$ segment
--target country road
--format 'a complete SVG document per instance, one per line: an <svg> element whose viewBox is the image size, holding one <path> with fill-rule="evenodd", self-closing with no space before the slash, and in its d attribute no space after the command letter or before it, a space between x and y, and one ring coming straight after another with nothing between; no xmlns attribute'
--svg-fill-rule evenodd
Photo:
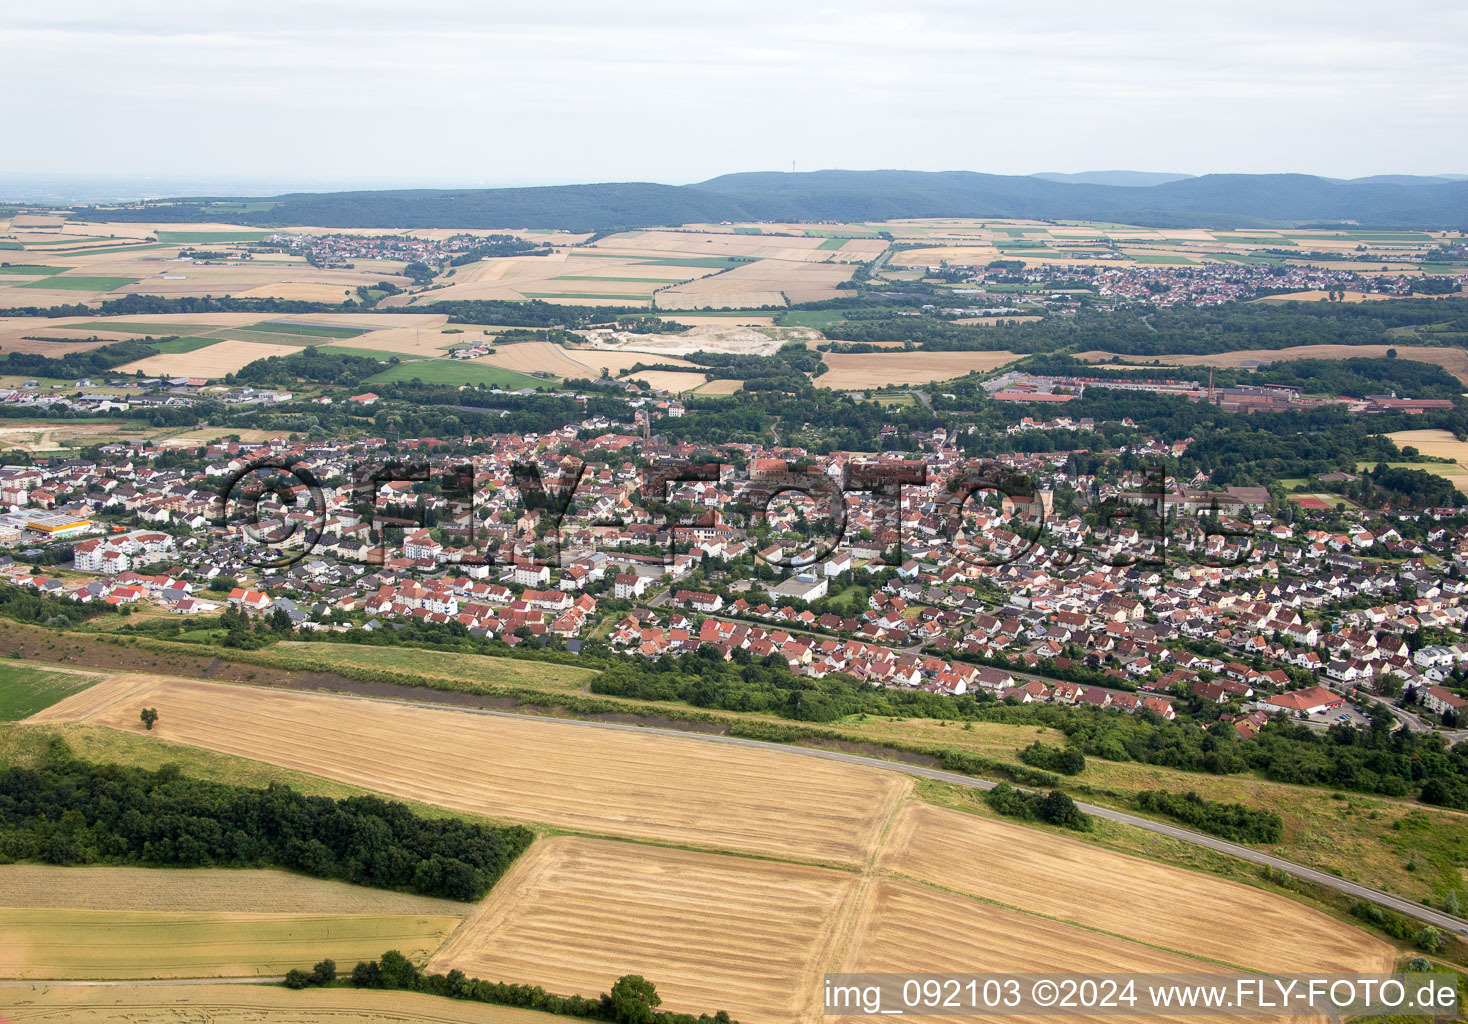
<svg viewBox="0 0 1468 1024"><path fill-rule="evenodd" d="M1468 936L1468 921L1414 902L1273 855L1187 829L1113 809L1077 802L1077 806L1088 814L1163 835L1261 865L1265 865L1353 897L1373 902L1442 929ZM401 701L393 698L344 695L350 699L419 706L489 716L554 722L583 727L656 734L698 741L731 744L865 766L948 783L972 789L991 790L998 784L992 781L926 767L848 753L721 735L659 727L529 715L421 701Z"/></svg>

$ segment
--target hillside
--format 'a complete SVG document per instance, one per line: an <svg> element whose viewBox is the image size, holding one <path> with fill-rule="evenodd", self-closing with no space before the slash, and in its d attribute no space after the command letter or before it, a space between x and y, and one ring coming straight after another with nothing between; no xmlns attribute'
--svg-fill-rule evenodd
<svg viewBox="0 0 1468 1024"><path fill-rule="evenodd" d="M1147 185L1057 181L1037 176L1005 176L962 171L837 171L737 173L682 187L645 183L608 183L534 188L293 193L262 200L197 197L110 207L76 207L78 214L115 221L219 221L263 225L314 225L343 228L556 228L577 231L715 221L860 221L932 217L984 217L1104 220L1152 226L1242 227L1345 221L1371 226L1457 227L1468 223L1468 182L1403 176L1347 182L1300 174L1214 174Z"/></svg>

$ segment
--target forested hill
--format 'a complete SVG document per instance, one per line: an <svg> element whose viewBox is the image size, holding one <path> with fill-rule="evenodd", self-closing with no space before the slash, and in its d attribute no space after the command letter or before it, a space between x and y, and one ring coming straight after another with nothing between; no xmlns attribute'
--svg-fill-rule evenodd
<svg viewBox="0 0 1468 1024"><path fill-rule="evenodd" d="M150 221L220 221L267 226L308 225L348 228L557 228L578 231L715 221L858 221L929 217L973 217L1098 220L1156 226L1242 227L1347 221L1374 227L1458 228L1468 226L1468 182L1404 177L1350 183L1306 175L1208 175L1144 186L1112 185L966 172L821 171L796 173L766 172L731 174L688 186L622 183L504 189L375 191L289 194L266 199L194 198L156 201L124 207L76 208L93 219Z"/></svg>

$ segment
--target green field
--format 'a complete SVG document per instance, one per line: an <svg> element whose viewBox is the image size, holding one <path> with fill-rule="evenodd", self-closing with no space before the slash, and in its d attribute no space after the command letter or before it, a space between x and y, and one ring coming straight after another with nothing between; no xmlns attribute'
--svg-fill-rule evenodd
<svg viewBox="0 0 1468 1024"><path fill-rule="evenodd" d="M207 337L190 336L164 341L150 342L160 353L184 353L198 350L218 343L220 339Z"/></svg>
<svg viewBox="0 0 1468 1024"><path fill-rule="evenodd" d="M848 237L858 237L856 236L833 236L825 239L817 248L820 250L837 250L843 247L846 243Z"/></svg>
<svg viewBox="0 0 1468 1024"><path fill-rule="evenodd" d="M460 360L443 359L400 363L369 378L369 382L387 383L417 380L431 384L480 384L499 387L506 390L518 390L524 388L548 388L552 382L509 370Z"/></svg>
<svg viewBox="0 0 1468 1024"><path fill-rule="evenodd" d="M13 264L0 267L0 275L47 276L60 274L70 269L66 267L20 264Z"/></svg>
<svg viewBox="0 0 1468 1024"><path fill-rule="evenodd" d="M123 286L134 283L139 279L112 277L74 276L76 277L57 276L19 285L17 287L57 290L92 291L101 292L110 291Z"/></svg>
<svg viewBox="0 0 1468 1024"><path fill-rule="evenodd" d="M1161 264L1196 265L1197 261L1185 257L1167 254L1126 254L1135 262L1141 264Z"/></svg>
<svg viewBox="0 0 1468 1024"><path fill-rule="evenodd" d="M435 915L323 914L242 915L223 912L122 911L39 909L0 909L0 975L13 978L92 979L270 976L329 957L345 964L378 956L384 949L399 949L407 955L420 957L436 948L462 918Z"/></svg>
<svg viewBox="0 0 1468 1024"><path fill-rule="evenodd" d="M88 675L46 671L25 666L0 664L0 721L18 721L38 712L98 682L100 677Z"/></svg>
<svg viewBox="0 0 1468 1024"><path fill-rule="evenodd" d="M268 236L269 232L263 231L168 231L160 230L155 233L159 243L239 242L246 241L258 241Z"/></svg>
<svg viewBox="0 0 1468 1024"><path fill-rule="evenodd" d="M655 279L642 277L607 277L584 275L567 275L553 278L554 281L606 281L624 283L636 283L656 286L666 284L672 284L679 283L686 278L680 277Z"/></svg>
<svg viewBox="0 0 1468 1024"><path fill-rule="evenodd" d="M395 358L404 359L403 354L378 350L335 345L331 345L326 348L326 351L354 356L373 358L385 362Z"/></svg>
<svg viewBox="0 0 1468 1024"><path fill-rule="evenodd" d="M251 331L305 337L335 338L340 339L353 338L368 333L368 329L355 327L278 321L267 321L244 329Z"/></svg>
<svg viewBox="0 0 1468 1024"><path fill-rule="evenodd" d="M283 666L302 670L329 671L353 666L383 669L492 685L521 685L547 689L574 690L583 688L598 673L593 669L535 661L409 648L375 647L330 643L284 642L271 649L283 659Z"/></svg>

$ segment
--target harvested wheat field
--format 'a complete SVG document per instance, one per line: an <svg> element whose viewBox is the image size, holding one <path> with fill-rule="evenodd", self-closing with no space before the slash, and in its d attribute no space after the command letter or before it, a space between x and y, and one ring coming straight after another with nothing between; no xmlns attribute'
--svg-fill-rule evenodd
<svg viewBox="0 0 1468 1024"><path fill-rule="evenodd" d="M471 907L464 903L320 879L281 870L247 870L203 868L67 867L33 864L0 865L0 908L15 908L132 911L227 911L258 914L359 914L465 916Z"/></svg>
<svg viewBox="0 0 1468 1024"><path fill-rule="evenodd" d="M239 370L251 362L267 357L288 355L295 350L291 346L247 341L225 340L191 352L158 354L117 367L117 373L141 372L149 376L172 377L202 377L216 379Z"/></svg>
<svg viewBox="0 0 1468 1024"><path fill-rule="evenodd" d="M392 795L475 813L581 831L828 862L860 863L873 851L881 825L910 784L905 778L781 753L633 731L591 729L575 723L482 715L328 695L142 676L117 676L53 706L28 721L86 721L138 733L137 707L156 707L161 714L152 736L296 769Z"/></svg>
<svg viewBox="0 0 1468 1024"><path fill-rule="evenodd" d="M840 972L1006 973L1202 973L1221 968L1070 925L1016 912L911 882L877 878L868 889ZM1127 1018L1109 1015L1065 1016L1064 1020L1113 1022ZM1007 1016L994 1019L1009 1021L1054 1020L1038 1016ZM988 864L976 857L968 862L971 870L984 870ZM1147 1021L1187 1020L1192 1018L1147 1015ZM1005 855L1023 862L1026 853L1014 849ZM1231 1020L1282 1020L1286 1017L1252 1018L1239 1016ZM872 1018L824 1018L848 1021Z"/></svg>
<svg viewBox="0 0 1468 1024"><path fill-rule="evenodd" d="M562 378L595 378L600 376L600 365L580 359L577 355L552 342L518 342L497 346L493 354L477 358L471 361L523 373L546 372Z"/></svg>
<svg viewBox="0 0 1468 1024"><path fill-rule="evenodd" d="M743 381L730 379L715 379L695 389L695 394L708 395L728 395L736 393L743 388Z"/></svg>
<svg viewBox="0 0 1468 1024"><path fill-rule="evenodd" d="M292 991L276 985L211 985L74 987L39 985L0 988L0 1014L16 1024L217 1024L546 1024L547 1015L537 1011L466 1002L417 993L339 988Z"/></svg>
<svg viewBox="0 0 1468 1024"><path fill-rule="evenodd" d="M816 1017L820 1011L821 974L833 955L844 904L859 880L856 874L813 867L575 837L541 838L514 866L479 909L431 961L432 970L460 969L471 976L542 985L552 992L604 992L622 973L640 974L654 981L667 1009L695 1014L724 1009L747 1024Z"/></svg>
<svg viewBox="0 0 1468 1024"><path fill-rule="evenodd" d="M910 802L904 806L883 849L881 864L886 869L962 892L1165 948L1182 951L1258 971L1309 970L1348 972L1389 971L1395 953L1387 944L1311 909L1254 888L1109 851L1058 836L1039 837L1032 829L956 811Z"/></svg>
<svg viewBox="0 0 1468 1024"><path fill-rule="evenodd" d="M894 384L922 384L946 380L976 372L988 372L1019 358L1017 354L1003 350L963 352L902 352L851 354L825 353L824 360L830 370L812 380L817 386L839 390L855 390L881 387Z"/></svg>
<svg viewBox="0 0 1468 1024"><path fill-rule="evenodd" d="M701 373L654 370L644 370L628 373L624 379L644 383L654 390L680 393L693 390L704 385L708 379Z"/></svg>
<svg viewBox="0 0 1468 1024"><path fill-rule="evenodd" d="M738 266L724 273L702 278L658 292L656 304L659 309L673 311L688 308L704 308L774 306L836 298L841 294L836 286L850 278L854 270L851 264L801 262L767 259Z"/></svg>
<svg viewBox="0 0 1468 1024"><path fill-rule="evenodd" d="M1448 458L1468 465L1468 442L1459 441L1453 433L1445 429L1400 430L1386 435L1400 447L1407 446L1416 447L1421 454L1437 457Z"/></svg>
<svg viewBox="0 0 1468 1024"><path fill-rule="evenodd" d="M1455 348L1406 345L1353 345L1321 344L1275 349L1254 349L1207 355L1176 354L1153 356L1119 356L1122 362L1143 365L1232 367L1274 363L1300 359L1315 359L1384 358L1389 349L1395 349L1398 358L1430 363L1439 366L1468 386L1468 350ZM1110 362L1116 355L1107 351L1093 350L1075 354L1076 358L1088 362Z"/></svg>
<svg viewBox="0 0 1468 1024"><path fill-rule="evenodd" d="M165 910L143 911L0 908L0 977L30 979L107 979L277 976L287 970L327 957L349 963L395 948L418 960L426 958L462 920L461 916L415 915L206 912Z"/></svg>

